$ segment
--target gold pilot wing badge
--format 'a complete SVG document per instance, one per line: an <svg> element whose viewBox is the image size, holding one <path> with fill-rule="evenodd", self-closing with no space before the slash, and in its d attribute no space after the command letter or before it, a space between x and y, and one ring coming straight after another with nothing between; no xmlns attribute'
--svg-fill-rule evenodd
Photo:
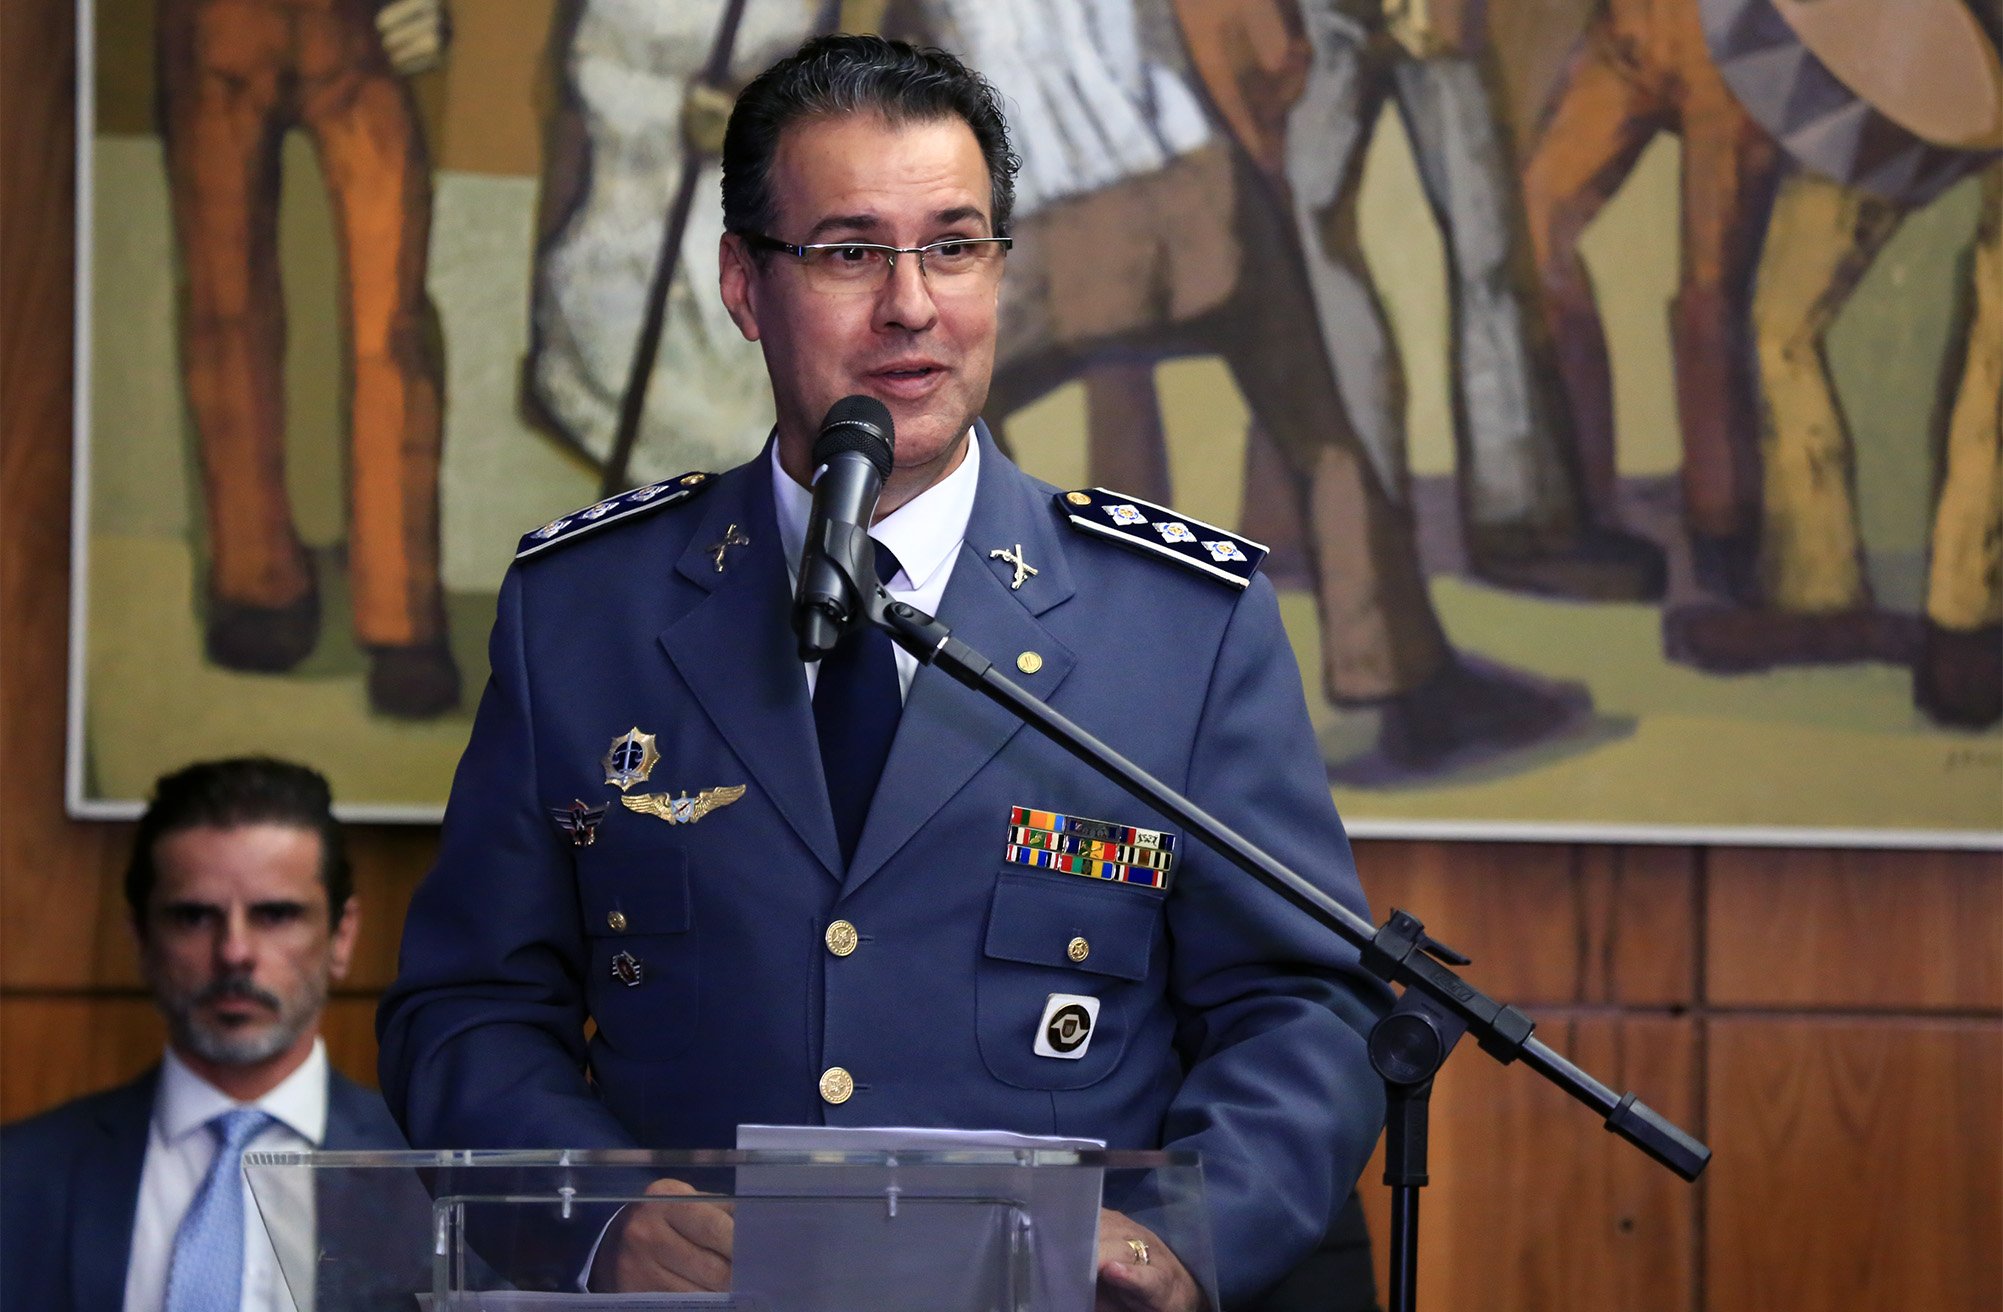
<svg viewBox="0 0 2003 1312"><path fill-rule="evenodd" d="M606 784L617 786L623 793L638 783L646 782L659 759L655 735L642 732L635 726L613 740L603 762Z"/></svg>
<svg viewBox="0 0 2003 1312"><path fill-rule="evenodd" d="M697 796L690 797L685 789L679 798L663 794L652 794L621 797L622 804L632 811L661 818L670 824L693 824L712 812L739 800L746 791L746 786L741 784L702 790Z"/></svg>

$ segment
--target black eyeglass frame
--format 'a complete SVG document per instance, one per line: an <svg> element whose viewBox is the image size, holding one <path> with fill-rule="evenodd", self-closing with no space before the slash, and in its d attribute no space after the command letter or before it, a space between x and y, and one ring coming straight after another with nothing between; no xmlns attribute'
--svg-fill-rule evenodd
<svg viewBox="0 0 2003 1312"><path fill-rule="evenodd" d="M921 276L926 274L925 254L942 247L977 245L997 248L1004 256L1012 249L1014 238L1005 236L943 238L920 246L902 247L881 243L855 240L802 244L784 242L764 234L752 232L738 232L738 236L753 249L785 253L805 262L813 252L835 250L864 250L878 252L886 257L886 278L894 274L898 256L908 254L917 255Z"/></svg>

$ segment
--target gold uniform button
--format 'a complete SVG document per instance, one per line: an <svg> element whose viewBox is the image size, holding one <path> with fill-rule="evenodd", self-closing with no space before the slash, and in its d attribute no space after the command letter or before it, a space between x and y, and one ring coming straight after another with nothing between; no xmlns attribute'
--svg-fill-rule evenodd
<svg viewBox="0 0 2003 1312"><path fill-rule="evenodd" d="M838 1105L846 1102L851 1097L854 1090L854 1082L852 1076L843 1068L836 1066L827 1069L820 1078L818 1087L820 1095L825 1102L831 1105Z"/></svg>
<svg viewBox="0 0 2003 1312"><path fill-rule="evenodd" d="M1066 953L1071 962L1077 963L1085 961L1089 955L1090 949L1088 941L1082 937L1074 937L1067 946Z"/></svg>
<svg viewBox="0 0 2003 1312"><path fill-rule="evenodd" d="M607 925L613 932L624 932L627 928L628 922L622 911L614 910L607 915Z"/></svg>
<svg viewBox="0 0 2003 1312"><path fill-rule="evenodd" d="M829 952L839 958L844 958L853 953L859 943L859 935L853 924L845 920L836 920L828 925L824 934L824 942Z"/></svg>
<svg viewBox="0 0 2003 1312"><path fill-rule="evenodd" d="M1079 506L1087 506L1091 504L1090 496L1082 492L1073 491L1067 494L1066 498L1069 503Z"/></svg>
<svg viewBox="0 0 2003 1312"><path fill-rule="evenodd" d="M1043 667L1043 658L1036 651L1025 651L1018 655L1016 662L1019 671L1025 674L1035 674Z"/></svg>

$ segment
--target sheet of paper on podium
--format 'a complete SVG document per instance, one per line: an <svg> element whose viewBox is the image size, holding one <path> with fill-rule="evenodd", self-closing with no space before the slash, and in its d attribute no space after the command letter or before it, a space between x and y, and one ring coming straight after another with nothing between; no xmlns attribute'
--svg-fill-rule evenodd
<svg viewBox="0 0 2003 1312"><path fill-rule="evenodd" d="M819 1311L934 1312L1026 1306L1049 1312L1089 1312L1094 1302L1098 1216L1103 1190L1103 1170L1081 1167L929 1166L890 1177L891 1195L881 1166L849 1169L820 1164L760 1169L752 1179L740 1178L735 1219L734 1287L779 1307ZM896 1152L1090 1151L1105 1147L1099 1140L911 1127L740 1126L737 1147L746 1150Z"/></svg>
<svg viewBox="0 0 2003 1312"><path fill-rule="evenodd" d="M415 1296L418 1312L772 1312L763 1303L726 1293L581 1293L503 1290L499 1291L471 1291L442 1296L419 1292Z"/></svg>

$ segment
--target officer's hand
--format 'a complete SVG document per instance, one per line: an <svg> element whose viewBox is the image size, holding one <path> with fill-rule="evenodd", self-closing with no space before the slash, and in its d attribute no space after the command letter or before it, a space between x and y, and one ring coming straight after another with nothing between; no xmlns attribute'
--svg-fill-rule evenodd
<svg viewBox="0 0 2003 1312"><path fill-rule="evenodd" d="M1096 1312L1196 1312L1204 1305L1194 1280L1175 1254L1150 1230L1118 1212L1102 1208L1099 1230Z"/></svg>
<svg viewBox="0 0 2003 1312"><path fill-rule="evenodd" d="M427 71L439 64L450 39L450 24L443 0L392 0L377 12L375 22L386 53L395 72L406 77Z"/></svg>
<svg viewBox="0 0 2003 1312"><path fill-rule="evenodd" d="M610 1225L596 1257L587 1284L592 1292L725 1292L731 1285L734 1220L730 1203L678 1202L670 1204L635 1203L626 1207ZM698 1191L680 1180L661 1179L648 1186L647 1194L686 1197Z"/></svg>

